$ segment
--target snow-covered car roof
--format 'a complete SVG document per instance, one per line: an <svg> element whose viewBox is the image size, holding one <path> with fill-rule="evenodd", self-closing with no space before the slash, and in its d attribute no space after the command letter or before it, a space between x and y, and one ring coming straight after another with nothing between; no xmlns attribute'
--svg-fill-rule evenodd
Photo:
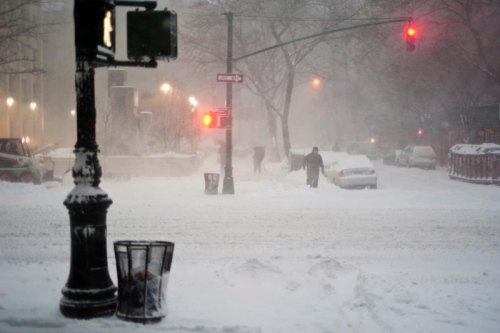
<svg viewBox="0 0 500 333"><path fill-rule="evenodd" d="M449 150L453 153L464 155L472 155L495 154L500 154L500 145L492 143L484 143L479 145L465 144L456 144Z"/></svg>
<svg viewBox="0 0 500 333"><path fill-rule="evenodd" d="M414 155L427 156L435 156L435 153L432 147L430 146L414 146L413 153Z"/></svg>
<svg viewBox="0 0 500 333"><path fill-rule="evenodd" d="M322 157L324 165L327 165L335 163L337 161L343 157L348 156L349 156L346 152L342 152L324 151L320 151L319 153Z"/></svg>
<svg viewBox="0 0 500 333"><path fill-rule="evenodd" d="M374 169L373 163L369 160L367 156L363 155L346 155L348 154L340 156L335 162L331 164L332 169L343 170L369 168Z"/></svg>

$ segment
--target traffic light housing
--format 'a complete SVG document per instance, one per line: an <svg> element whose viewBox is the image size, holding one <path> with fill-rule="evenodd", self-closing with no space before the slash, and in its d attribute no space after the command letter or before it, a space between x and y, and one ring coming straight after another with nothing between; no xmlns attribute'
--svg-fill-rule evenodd
<svg viewBox="0 0 500 333"><path fill-rule="evenodd" d="M227 116L225 113L210 111L212 112L205 113L203 117L203 124L209 128L220 128L218 129L226 128L226 124Z"/></svg>
<svg viewBox="0 0 500 333"><path fill-rule="evenodd" d="M75 32L75 43L77 55L84 55L89 58L93 58L100 56L110 59L114 59L115 53L115 5L113 0L76 0L74 8Z"/></svg>
<svg viewBox="0 0 500 333"><path fill-rule="evenodd" d="M137 61L147 61L153 59L176 59L178 54L177 39L177 14L173 11L163 10L165 11L131 11L127 13L127 44L128 58Z"/></svg>
<svg viewBox="0 0 500 333"><path fill-rule="evenodd" d="M410 25L409 25L406 30L406 48L408 52L412 52L414 51L416 47L415 44L415 40L416 30L414 26Z"/></svg>

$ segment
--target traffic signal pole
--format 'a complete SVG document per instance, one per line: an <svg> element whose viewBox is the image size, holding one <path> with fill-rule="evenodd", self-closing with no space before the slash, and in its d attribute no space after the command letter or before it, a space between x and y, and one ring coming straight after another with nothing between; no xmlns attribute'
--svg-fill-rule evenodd
<svg viewBox="0 0 500 333"><path fill-rule="evenodd" d="M75 161L72 171L75 187L68 195L64 203L69 212L70 221L71 257L69 277L62 291L63 296L60 302L60 311L66 317L82 319L110 316L114 314L117 302L115 293L117 289L113 284L108 271L106 237L106 219L107 209L113 202L104 191L99 188L100 180L102 173L98 158L98 146L96 142L96 113L95 102L94 67L89 56L82 52L77 51L76 64L77 126L77 141L75 145Z"/></svg>
<svg viewBox="0 0 500 333"><path fill-rule="evenodd" d="M226 154L225 175L223 181L223 194L235 194L234 185L232 161L232 126L233 122L232 97L232 82L227 82L226 101L226 107L228 110L228 114L226 126ZM233 58L232 60L233 36L233 13L230 12L225 14L228 21L228 36L227 59L227 74L232 74L232 67Z"/></svg>

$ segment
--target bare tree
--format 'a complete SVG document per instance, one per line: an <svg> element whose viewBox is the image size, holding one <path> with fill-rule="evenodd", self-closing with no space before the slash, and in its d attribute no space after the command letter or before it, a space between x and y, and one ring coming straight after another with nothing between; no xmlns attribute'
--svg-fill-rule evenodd
<svg viewBox="0 0 500 333"><path fill-rule="evenodd" d="M187 96L183 94L178 89L174 89L165 94L158 94L146 93L141 96L141 105L143 109L153 112L153 122L150 135L154 142L159 144L153 151L161 152L172 151L178 152L188 150L192 150L199 138L199 133L197 123L194 118L197 114L189 102Z"/></svg>
<svg viewBox="0 0 500 333"><path fill-rule="evenodd" d="M303 0L288 1L282 0L276 1L264 0L248 2L236 0L216 3L202 2L198 8L198 14L191 23L193 28L187 39L197 52L194 57L204 62L215 61L223 62L225 45L221 43L224 33L224 28L215 17L220 17L221 12L230 11L234 12L236 25L234 29L235 45L234 55L244 55L260 49L330 29L342 23L344 19L360 11L364 6L359 3L353 4L346 1L325 0L314 2ZM268 121L271 138L275 140L277 129L274 116L280 120L284 149L287 157L291 146L291 136L289 128L289 120L292 98L299 67L317 46L332 37L322 37L294 43L255 57L245 59L235 64L235 68L246 75L248 88L263 99L268 113Z"/></svg>
<svg viewBox="0 0 500 333"><path fill-rule="evenodd" d="M38 48L33 46L43 38L43 35L50 32L51 28L55 26L58 22L42 22L39 15L32 15L35 13L41 11L42 7L55 5L62 0L0 0L0 74L39 74L43 72L40 53Z"/></svg>

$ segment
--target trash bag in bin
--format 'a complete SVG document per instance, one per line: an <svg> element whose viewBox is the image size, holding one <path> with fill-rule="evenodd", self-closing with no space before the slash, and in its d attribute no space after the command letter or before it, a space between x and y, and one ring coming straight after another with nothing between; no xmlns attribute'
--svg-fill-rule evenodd
<svg viewBox="0 0 500 333"><path fill-rule="evenodd" d="M206 173L204 174L205 182L205 194L218 194L218 190L220 174L212 173Z"/></svg>
<svg viewBox="0 0 500 333"><path fill-rule="evenodd" d="M164 302L173 255L174 243L158 241L116 241L114 245L116 259L118 280L118 297L117 316L122 319L127 321L140 322L144 324L160 321L166 314Z"/></svg>

